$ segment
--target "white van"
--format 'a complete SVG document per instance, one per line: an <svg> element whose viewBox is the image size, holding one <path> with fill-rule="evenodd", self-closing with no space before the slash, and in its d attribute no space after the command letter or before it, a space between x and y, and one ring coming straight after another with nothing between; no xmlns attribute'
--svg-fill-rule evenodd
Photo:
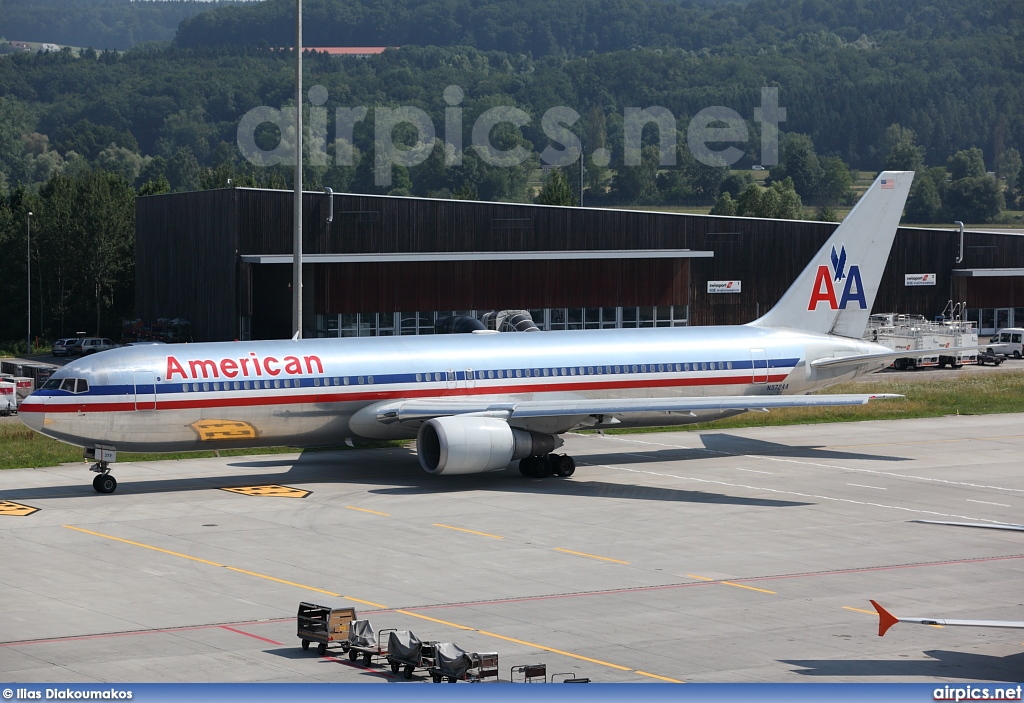
<svg viewBox="0 0 1024 703"><path fill-rule="evenodd" d="M1024 328L1004 328L993 335L989 341L988 351L1008 355L1020 360L1024 354Z"/></svg>

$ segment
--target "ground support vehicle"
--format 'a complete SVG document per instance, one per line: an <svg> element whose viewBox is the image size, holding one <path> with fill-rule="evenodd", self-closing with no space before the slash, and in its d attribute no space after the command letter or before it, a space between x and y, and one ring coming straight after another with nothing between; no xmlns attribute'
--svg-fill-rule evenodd
<svg viewBox="0 0 1024 703"><path fill-rule="evenodd" d="M510 670L510 682L514 683L518 682L525 683L547 683L546 664L541 663L537 664L521 665L513 666Z"/></svg>
<svg viewBox="0 0 1024 703"><path fill-rule="evenodd" d="M347 650L350 625L356 618L356 612L354 608L332 608L302 601L298 607L297 622L297 636L301 639L303 650L307 650L312 642L317 643L317 653L322 656L326 654L328 647L332 644L337 643L341 645L343 650Z"/></svg>
<svg viewBox="0 0 1024 703"><path fill-rule="evenodd" d="M498 679L498 653L469 653L452 643L437 643L435 647L436 655L434 664L427 669L434 683L440 683L445 680L449 683L456 683L461 680L473 683L480 682L488 678Z"/></svg>
<svg viewBox="0 0 1024 703"><path fill-rule="evenodd" d="M393 628L382 630L379 633L375 632L369 620L353 620L350 624L347 646L343 645L343 650L347 652L350 661L355 662L361 655L364 666L370 666L375 659L386 659L388 655L387 646L380 644L384 634L397 631Z"/></svg>
<svg viewBox="0 0 1024 703"><path fill-rule="evenodd" d="M954 317L935 322L929 322L922 316L884 313L872 315L864 335L865 340L881 344L895 351L906 351L908 356L895 359L892 366L897 370L901 370L934 367L944 368L948 366L959 369L963 364L977 364L977 350L967 350L942 354L943 349L970 347L978 347L977 330L973 323Z"/></svg>
<svg viewBox="0 0 1024 703"><path fill-rule="evenodd" d="M17 412L16 389L16 384L4 381L0 381L0 416L7 416Z"/></svg>

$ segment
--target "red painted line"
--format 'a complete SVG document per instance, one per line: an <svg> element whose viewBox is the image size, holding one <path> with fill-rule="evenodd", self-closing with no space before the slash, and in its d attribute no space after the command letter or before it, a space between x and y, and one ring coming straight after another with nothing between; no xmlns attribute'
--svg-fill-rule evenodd
<svg viewBox="0 0 1024 703"><path fill-rule="evenodd" d="M7 642L0 642L0 647L7 647L25 645L79 641L108 638L153 634L163 634L181 632L194 631L224 627L224 625L217 624L205 625L130 631L112 633L36 639ZM292 622L294 618L283 618L279 619L234 623L241 626L252 626L266 624L275 624L285 622Z"/></svg>
<svg viewBox="0 0 1024 703"><path fill-rule="evenodd" d="M721 581L691 582L653 586L547 595L515 598L405 607L400 609L419 611L439 609L493 605L573 598L625 594L678 589L716 585L721 582ZM769 576L727 579L731 582L738 583L851 574L888 570L971 564L994 561L1024 559L1023 555L1014 555L971 559L859 568ZM380 612L393 612L393 610L381 610Z"/></svg>
<svg viewBox="0 0 1024 703"><path fill-rule="evenodd" d="M513 395L522 393L643 389L750 384L749 375L740 377L713 377L689 379L664 379L656 381L622 381L575 383L547 383L531 385L513 385L458 388L409 389L389 391L311 394L305 388L303 394L226 398L212 398L200 400L157 400L156 410L289 405L311 403L356 402L422 398L453 398L482 395ZM59 403L36 403L25 400L18 412L66 413L136 411L135 402L96 402L67 404ZM767 384L784 381L788 374L768 376ZM245 391L219 391L234 393L245 393Z"/></svg>
<svg viewBox="0 0 1024 703"><path fill-rule="evenodd" d="M220 628L226 630L269 643L276 645L283 646L283 643L263 637L234 628L223 624Z"/></svg>

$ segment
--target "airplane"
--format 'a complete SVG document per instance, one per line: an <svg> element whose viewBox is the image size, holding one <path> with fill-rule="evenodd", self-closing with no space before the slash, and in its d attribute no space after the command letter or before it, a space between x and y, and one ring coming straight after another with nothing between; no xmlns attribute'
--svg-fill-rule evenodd
<svg viewBox="0 0 1024 703"><path fill-rule="evenodd" d="M356 439L415 439L419 463L429 475L471 474L503 469L518 459L520 472L526 477L571 476L576 469L573 457L555 452L569 430L682 425L775 408L858 405L883 395L807 394L882 369L902 354L862 339L914 174L889 170L878 177L776 305L760 318L746 325L666 328L315 339L138 346L105 351L66 365L21 404L19 416L27 426L52 438L85 448L98 493L112 493L118 484L109 471L118 451L169 452L287 445L302 448L336 445Z"/></svg>
<svg viewBox="0 0 1024 703"><path fill-rule="evenodd" d="M1024 621L982 620L972 620L950 619L930 617L896 617L874 600L869 600L879 616L879 623L878 636L882 638L891 627L899 622L904 622L936 626L955 626L1024 629ZM1024 525L1001 523L979 523L924 520L915 520L911 522L926 524L935 524L960 527L966 527L1015 531L1024 531Z"/></svg>

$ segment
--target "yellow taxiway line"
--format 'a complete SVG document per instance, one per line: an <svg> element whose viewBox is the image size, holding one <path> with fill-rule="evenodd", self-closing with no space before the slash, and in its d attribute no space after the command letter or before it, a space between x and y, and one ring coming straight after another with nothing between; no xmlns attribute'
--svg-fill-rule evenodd
<svg viewBox="0 0 1024 703"><path fill-rule="evenodd" d="M842 606L842 608L850 611L872 615L877 617L878 613L875 611L871 611L863 609L853 607L849 606ZM942 629L945 627L943 625L933 624L928 626L938 629Z"/></svg>
<svg viewBox="0 0 1024 703"><path fill-rule="evenodd" d="M472 530L464 528L461 528L439 523L434 523L433 526L462 532L495 539L504 539L504 537L487 533Z"/></svg>
<svg viewBox="0 0 1024 703"><path fill-rule="evenodd" d="M631 562L605 557L599 556L581 552L560 548L552 548L556 551L573 555L609 562L628 565Z"/></svg>
<svg viewBox="0 0 1024 703"><path fill-rule="evenodd" d="M382 516L390 516L390 514L388 513L381 512L368 509L351 506L343 506L347 509Z"/></svg>

